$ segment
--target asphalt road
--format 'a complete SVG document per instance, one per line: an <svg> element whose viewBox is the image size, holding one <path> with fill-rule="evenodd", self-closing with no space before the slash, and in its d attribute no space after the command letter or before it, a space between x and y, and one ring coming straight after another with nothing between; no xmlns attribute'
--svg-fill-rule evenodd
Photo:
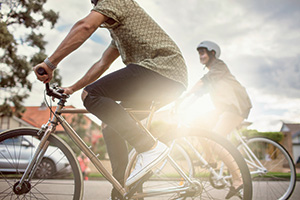
<svg viewBox="0 0 300 200"><path fill-rule="evenodd" d="M97 180L99 181L93 180L89 180L84 182L84 200L107 200L110 196L110 192L112 188L111 184L107 181ZM295 190L290 199L291 200L299 200L300 198L300 182L297 182Z"/></svg>

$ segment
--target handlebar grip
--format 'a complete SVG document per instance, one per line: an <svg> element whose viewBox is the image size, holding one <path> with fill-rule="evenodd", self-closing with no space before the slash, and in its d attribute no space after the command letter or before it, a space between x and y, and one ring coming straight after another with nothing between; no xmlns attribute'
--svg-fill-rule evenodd
<svg viewBox="0 0 300 200"><path fill-rule="evenodd" d="M46 75L47 73L44 68L41 67L37 69L37 73L40 75Z"/></svg>

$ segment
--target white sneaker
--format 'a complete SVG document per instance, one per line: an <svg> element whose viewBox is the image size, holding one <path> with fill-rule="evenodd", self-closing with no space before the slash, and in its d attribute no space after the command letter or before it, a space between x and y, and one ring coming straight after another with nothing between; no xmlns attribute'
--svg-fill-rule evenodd
<svg viewBox="0 0 300 200"><path fill-rule="evenodd" d="M165 158L166 158L169 152L169 148L164 144L158 141L157 145L154 149L138 154L137 159L137 161L134 169L126 181L125 185L128 187L137 181L141 178L157 164Z"/></svg>

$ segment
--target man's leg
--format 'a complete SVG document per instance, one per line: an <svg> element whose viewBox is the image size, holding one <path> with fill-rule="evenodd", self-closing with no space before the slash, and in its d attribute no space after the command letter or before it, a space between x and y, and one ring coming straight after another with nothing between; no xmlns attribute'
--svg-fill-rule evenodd
<svg viewBox="0 0 300 200"><path fill-rule="evenodd" d="M88 111L95 115L103 122L109 126L123 138L139 152L143 152L150 149L155 143L154 138L141 128L138 125L124 109L124 107L116 102L117 101L128 103L132 105L141 104L150 106L153 100L157 100L164 104L169 102L179 96L184 89L182 85L176 82L166 78L152 71L136 65L130 65L118 71L110 74L102 78L85 88L85 95L84 104Z"/></svg>
<svg viewBox="0 0 300 200"><path fill-rule="evenodd" d="M226 112L222 113L218 120L216 125L214 129L215 132L224 136L225 137L230 133L239 125L243 122L244 118L237 114L229 112Z"/></svg>
<svg viewBox="0 0 300 200"><path fill-rule="evenodd" d="M219 118L219 119L214 129L215 132L224 136L225 137L229 134L245 119L237 114L229 112L224 112ZM226 197L226 199L227 199L234 195L238 192L238 189L243 183L240 172L237 165L234 161L232 156L230 155L223 154L222 156L224 159L225 157L224 162L228 167L229 170L232 175L232 187L231 187L229 192Z"/></svg>
<svg viewBox="0 0 300 200"><path fill-rule="evenodd" d="M143 71L139 73L135 72L135 68L129 68L127 67L110 74L102 78L85 88L84 93L87 93L84 100L84 104L87 110L98 117L103 122L111 128L140 152L146 151L154 145L155 141L144 131L137 124L124 109L123 106L115 101L122 101L136 102L143 101L151 102L153 97L146 99L142 99L141 96L146 96L139 91L137 91L143 84ZM148 88L144 87L146 91Z"/></svg>
<svg viewBox="0 0 300 200"><path fill-rule="evenodd" d="M125 168L121 169L120 165L127 166L127 159L123 159L120 161L116 161L121 157L127 157L127 153L125 150L125 140L129 142L138 152L144 152L152 148L156 141L141 128L137 124L129 115L120 104L115 102L118 101L133 105L140 105L140 104L150 107L152 100L163 99L173 99L183 91L183 87L179 84L156 74L156 73L141 67L131 66L118 71L100 79L86 88L83 94L84 104L88 110L108 125L109 129L104 131L110 157L115 174L122 183L121 174L124 173ZM117 142L117 144L121 145L120 148L114 148ZM124 171L121 173L116 172L120 170Z"/></svg>

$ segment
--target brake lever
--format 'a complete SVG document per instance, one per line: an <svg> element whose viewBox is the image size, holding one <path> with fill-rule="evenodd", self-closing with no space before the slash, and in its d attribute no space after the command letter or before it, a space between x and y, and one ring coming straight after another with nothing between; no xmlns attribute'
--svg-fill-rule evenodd
<svg viewBox="0 0 300 200"><path fill-rule="evenodd" d="M58 89L54 88L52 89L49 84L50 83L46 83L46 91L47 95L58 99L64 98L65 99L69 98L69 95L67 94L62 93L64 92L64 90L60 88L56 88Z"/></svg>
<svg viewBox="0 0 300 200"><path fill-rule="evenodd" d="M45 88L46 86L46 92L48 96L52 96L52 97L60 99L62 98L66 99L70 97L68 94L64 94L64 89L60 88L56 86L53 87L53 90L50 86L49 83L46 83ZM40 68L37 69L37 73L40 75L44 75L48 73L44 70L45 69L40 67Z"/></svg>
<svg viewBox="0 0 300 200"><path fill-rule="evenodd" d="M61 94L65 93L64 92L64 89L59 87L57 84L53 84L52 87L55 91Z"/></svg>

